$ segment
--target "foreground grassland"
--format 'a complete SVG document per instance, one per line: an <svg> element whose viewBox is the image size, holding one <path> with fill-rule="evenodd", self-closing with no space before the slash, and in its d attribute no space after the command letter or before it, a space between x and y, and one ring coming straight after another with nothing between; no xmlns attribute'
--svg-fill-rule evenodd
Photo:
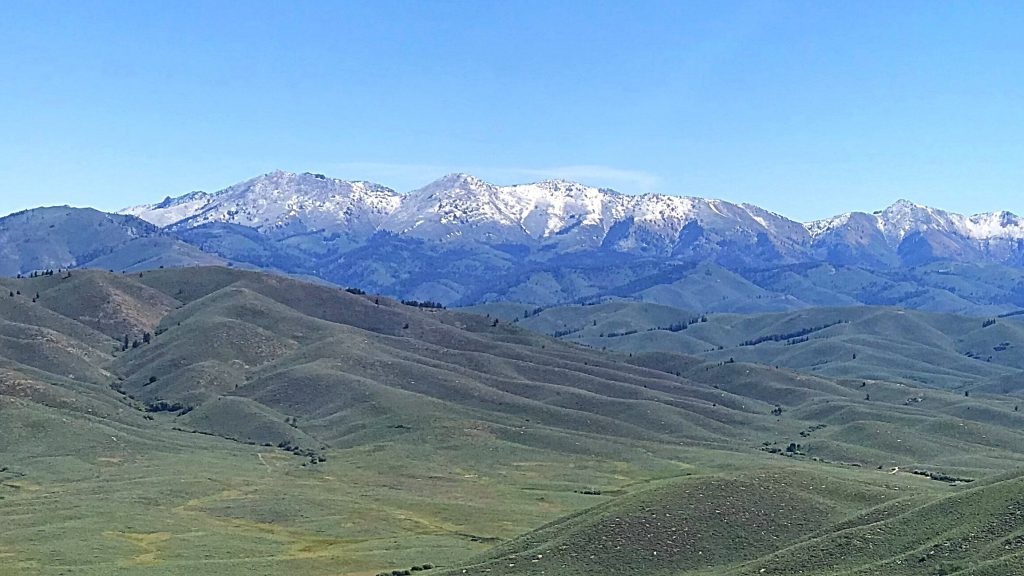
<svg viewBox="0 0 1024 576"><path fill-rule="evenodd" d="M303 459L278 449L240 445L189 434L192 445L175 453L145 453L131 447L113 448L87 456L15 461L0 481L0 574L203 574L374 574L386 568L428 563L447 567L531 528L609 498L577 493L594 486L610 493L666 475L679 474L679 469L642 467L628 463L567 459L513 446L493 446L481 453L468 441L457 453L431 452L387 445L328 452L324 464L302 467Z"/></svg>
<svg viewBox="0 0 1024 576"><path fill-rule="evenodd" d="M499 442L483 448L471 439L448 438L446 451L389 445L328 451L327 461L314 467L288 452L188 434L177 453L147 454L128 447L101 452L94 458L42 459L8 471L0 488L2 574L112 574L207 575L262 574L361 575L429 563L450 574L859 574L863 565L883 565L893 574L937 574L920 570L919 558L940 553L930 565L971 565L978 556L994 566L1019 561L1024 550L1024 514L1024 484L1019 479L982 487L952 486L914 475L758 454L679 449L676 460L611 461L576 458ZM993 518L1005 520L988 535L979 530ZM990 507L963 499L980 490ZM851 545L860 543L859 560L850 560Z"/></svg>
<svg viewBox="0 0 1024 576"><path fill-rule="evenodd" d="M737 576L751 574L876 574L994 576L1024 572L1024 416L1011 395L918 388L903 380L826 378L763 365L656 352L615 355L559 342L486 317L408 306L367 295L262 274L209 268L126 275L86 272L0 282L0 575L301 575L368 576L430 564L432 574Z"/></svg>

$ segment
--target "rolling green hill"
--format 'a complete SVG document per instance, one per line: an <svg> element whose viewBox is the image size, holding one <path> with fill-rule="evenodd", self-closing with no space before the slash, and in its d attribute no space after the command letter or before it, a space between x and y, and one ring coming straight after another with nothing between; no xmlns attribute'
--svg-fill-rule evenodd
<svg viewBox="0 0 1024 576"><path fill-rule="evenodd" d="M709 361L751 362L794 369L829 377L896 381L924 387L986 391L1015 394L1024 393L1024 363L1018 351L1024 347L1024 322L1019 315L981 318L880 307L813 308L784 313L762 314L702 314L654 304L614 301L595 305L532 309L528 306L505 303L482 305L468 310L499 317L535 331L594 348L628 352L663 351L694 355Z"/></svg>
<svg viewBox="0 0 1024 576"><path fill-rule="evenodd" d="M531 308L597 303L620 299L670 306L705 313L769 313L821 307L890 306L933 312L978 316L995 316L1019 311L1024 305L1024 276L1020 268L989 263L937 262L908 267L871 267L811 262L777 266L765 264L735 268L707 261L656 263L641 257L606 260L599 267L572 259L561 259L551 268L506 274L502 269L493 270L485 289L467 294L453 302L458 305L468 306L494 302L531 302Z"/></svg>
<svg viewBox="0 0 1024 576"><path fill-rule="evenodd" d="M381 297L276 276L224 268L195 268L124 274L84 271L0 282L0 574L323 574L370 575L432 564L437 571L490 564L523 550L553 558L545 573L724 573L781 552L780 543L812 545L826 527L867 517L880 507L907 514L978 492L999 502L993 479L1024 467L1024 418L1013 398L999 393L943 391L888 379L837 378L667 351L608 352L542 336L517 323L468 313L406 305ZM628 538L647 521L653 545L675 549L653 562ZM621 511L664 508L693 530L680 541L663 540L675 520ZM742 318L727 326L715 314L673 334L737 330ZM939 346L943 330L923 318L907 336ZM880 561L915 552L921 539L942 530L901 538ZM623 305L616 304L604 328L592 318L586 330L620 328ZM1014 556L993 551L973 556L996 566ZM1010 319L982 329L1007 338ZM532 551L551 542L576 555ZM667 310L653 307L642 320L656 323ZM781 317L764 330L802 325ZM527 575L530 560L501 570ZM816 548L786 561L812 562ZM978 523L993 518L995 506L977 513ZM750 540L744 551L730 551L740 537ZM734 511L750 526L726 521ZM784 514L763 505L774 501L786 507ZM529 317L552 322L548 310Z"/></svg>
<svg viewBox="0 0 1024 576"><path fill-rule="evenodd" d="M929 491L928 487L905 484L883 472L834 472L826 474L792 465L786 469L768 468L745 474L724 474L673 480L570 517L564 518L498 547L463 568L443 574L548 575L621 574L738 576L748 574L835 576L882 574L925 576L958 574L965 576L1018 574L1024 566L1024 527L1021 523L1024 476L1008 477L953 494Z"/></svg>

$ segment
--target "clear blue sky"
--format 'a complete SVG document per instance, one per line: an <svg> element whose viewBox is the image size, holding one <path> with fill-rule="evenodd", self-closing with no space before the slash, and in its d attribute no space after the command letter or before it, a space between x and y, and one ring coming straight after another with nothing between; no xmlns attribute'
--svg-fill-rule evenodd
<svg viewBox="0 0 1024 576"><path fill-rule="evenodd" d="M404 192L451 171L469 172L498 183L565 177L621 190L704 196L754 203L804 221L845 211L879 209L901 198L964 212L1006 209L1024 214L1024 2L798 2L454 1L104 2L35 0L7 3L0 30L0 212L64 203L114 209L199 189L214 190L277 168L376 181Z"/></svg>

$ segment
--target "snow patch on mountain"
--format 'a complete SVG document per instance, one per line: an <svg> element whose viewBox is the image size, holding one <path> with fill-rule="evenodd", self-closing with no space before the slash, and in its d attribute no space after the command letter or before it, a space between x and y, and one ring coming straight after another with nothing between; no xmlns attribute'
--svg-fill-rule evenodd
<svg viewBox="0 0 1024 576"><path fill-rule="evenodd" d="M803 224L812 238L816 240L830 232L846 227L856 214L873 219L876 227L883 234L889 245L896 246L909 235L918 232L937 232L975 241L1004 240L1024 240L1024 222L1017 216L1008 212L985 213L968 216L945 211L903 200L899 200L887 208L874 214L848 213L831 218Z"/></svg>
<svg viewBox="0 0 1024 576"><path fill-rule="evenodd" d="M190 194L177 199L170 199L155 205L134 207L123 211L164 227L190 228L210 223L222 222L242 225L266 232L289 229L301 230L321 230L370 233L376 230L385 217L393 212L400 203L401 197L391 189L368 182L339 180L312 173L298 174L276 171L233 186L213 194L203 192Z"/></svg>
<svg viewBox="0 0 1024 576"><path fill-rule="evenodd" d="M1024 221L1019 217L1009 212L1003 211L975 215L968 218L961 224L968 237L981 240L996 238L1009 239L1024 239Z"/></svg>
<svg viewBox="0 0 1024 576"><path fill-rule="evenodd" d="M121 214L136 216L157 226L164 227L191 217L203 210L213 199L214 195L206 192L196 191L177 198L166 197L164 201L157 204L133 206L120 211Z"/></svg>

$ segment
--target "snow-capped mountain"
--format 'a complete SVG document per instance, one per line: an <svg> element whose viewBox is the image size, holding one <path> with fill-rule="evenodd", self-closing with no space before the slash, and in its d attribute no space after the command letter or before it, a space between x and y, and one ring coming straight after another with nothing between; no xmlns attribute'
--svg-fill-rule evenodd
<svg viewBox="0 0 1024 576"><path fill-rule="evenodd" d="M809 223L806 226L813 239L845 226L853 219L869 219L890 245L897 246L908 236L914 233L933 231L955 235L974 240L1011 239L1024 239L1024 222L1014 214L1006 212L985 213L969 216L949 212L910 202L906 200L900 200L884 210L870 215L862 213L848 213L828 219Z"/></svg>
<svg viewBox="0 0 1024 576"><path fill-rule="evenodd" d="M374 183L341 180L310 173L298 174L276 171L214 193L194 192L156 204L131 207L121 212L173 230L190 229L213 223L236 224L277 238L310 231L365 239L379 231L427 241L473 241L488 244L519 244L571 250L607 249L648 254L706 256L747 246L759 247L786 261L806 260L831 253L844 253L848 259L862 253L872 262L894 264L907 240L964 257L978 251L1006 252L1007 245L1024 240L1024 221L1008 212L964 216L901 200L874 214L850 213L804 225L755 206L703 198L646 194L635 196L561 180L503 186L493 185L468 174L451 174L404 195Z"/></svg>
<svg viewBox="0 0 1024 576"><path fill-rule="evenodd" d="M796 260L807 247L807 233L800 224L754 206L698 198L657 195L634 196L562 180L504 186L493 185L467 174L451 174L405 195L376 184L339 180L313 174L295 174L277 171L215 193L195 192L153 205L136 206L122 211L175 231L216 223L236 224L278 237L314 231L366 239L378 230L427 241L471 241L489 244L517 244L554 247L567 251L604 249L651 254L711 254L717 243L726 242L736 246L759 243Z"/></svg>
<svg viewBox="0 0 1024 576"><path fill-rule="evenodd" d="M659 195L631 195L562 180L500 186L466 174L450 174L409 193L399 193L382 185L276 171L214 193L198 192L123 211L147 220L192 246L230 261L318 276L328 280L416 298L458 303L503 297L535 302L570 302L622 284L615 294L630 295L653 282L671 281L674 267L710 262L749 279L770 278L792 288L804 285L793 276L820 265L856 268L903 278L906 270L935 262L990 263L1024 267L1024 220L1006 212L965 216L901 200L876 213L855 212L804 224L755 206L695 197ZM901 301L895 295L907 285L859 276L858 292L833 300L839 303ZM952 293L933 306L961 310L961 293ZM756 307L797 305L802 294L785 292L781 304L757 303ZM1006 303L1017 297L1011 291L999 297ZM504 281L517 287L493 288ZM864 295L880 289L877 298Z"/></svg>
<svg viewBox="0 0 1024 576"><path fill-rule="evenodd" d="M303 275L404 298L468 304L500 298L543 305L612 297L640 298L697 310L744 311L789 309L812 305L893 304L959 312L996 314L1024 307L1024 220L1006 212L965 216L903 201L875 213L856 212L805 224L751 205L697 197L626 194L562 180L501 186L464 174L451 174L407 194L373 183L277 171L213 192L199 191L128 209L110 222L70 208L56 211L67 216L47 224L45 209L0 219L0 227L10 240L1 250L10 271L23 272L35 266L95 266L120 270L224 262ZM62 227L75 238L66 245L43 241Z"/></svg>
<svg viewBox="0 0 1024 576"><path fill-rule="evenodd" d="M340 180L309 173L298 174L276 171L238 184L216 193L195 192L176 199L167 199L156 205L137 206L122 211L161 226L176 229L192 228L213 223L230 223L252 228L268 235L282 236L309 231L325 230L365 237L375 232L385 217L397 209L402 197L390 189L370 182Z"/></svg>
<svg viewBox="0 0 1024 576"><path fill-rule="evenodd" d="M872 214L850 213L806 225L814 245L832 252L842 251L847 258L891 265L898 263L916 264L934 260L957 260L988 259L1004 262L1020 261L1021 243L1024 238L1024 221L1009 212L986 213L969 216L949 212L917 204L904 200L900 200L884 210Z"/></svg>
<svg viewBox="0 0 1024 576"><path fill-rule="evenodd" d="M122 214L138 217L160 227L164 227L195 215L208 205L213 199L214 195L201 191L196 191L176 198L167 197L161 202L157 204L135 206L121 210Z"/></svg>

